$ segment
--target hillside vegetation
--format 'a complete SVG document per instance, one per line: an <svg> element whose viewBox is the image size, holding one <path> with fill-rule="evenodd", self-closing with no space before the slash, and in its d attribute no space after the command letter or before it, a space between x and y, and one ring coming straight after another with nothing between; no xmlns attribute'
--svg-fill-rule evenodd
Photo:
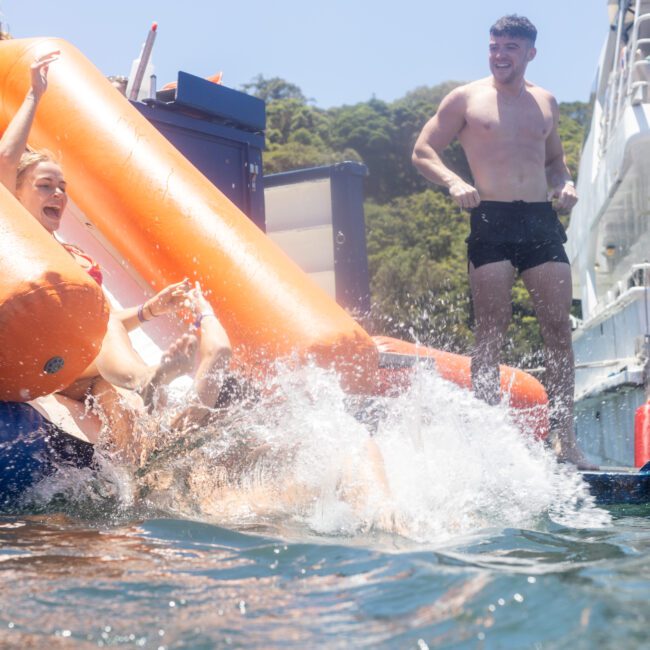
<svg viewBox="0 0 650 650"><path fill-rule="evenodd" d="M410 161L414 141L425 122L434 114L441 100L458 82L448 82L432 87L419 87L390 104L374 98L366 102L324 110L314 106L298 87L283 80L259 77L243 89L267 101L267 149L264 156L265 174L350 160L362 161L368 168L365 212L373 310L363 322L372 333L391 335L466 354L471 346L471 308L467 278L465 241L469 228L468 214L456 208L443 190L428 183L416 173ZM531 303L519 281L513 291L513 321L504 355L506 363L532 368L543 363L540 353L541 342ZM561 103L560 131L571 170L575 178L588 110L586 103ZM471 177L463 152L455 141L445 153L446 162L466 179Z"/></svg>

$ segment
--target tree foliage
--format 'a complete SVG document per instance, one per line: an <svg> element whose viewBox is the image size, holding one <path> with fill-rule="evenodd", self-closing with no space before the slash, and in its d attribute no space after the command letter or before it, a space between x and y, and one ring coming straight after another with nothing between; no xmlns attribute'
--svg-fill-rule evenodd
<svg viewBox="0 0 650 650"><path fill-rule="evenodd" d="M459 84L451 81L432 87L419 87L391 103L372 98L366 102L324 110L310 104L298 87L281 79L265 79L261 75L244 88L267 101L267 149L264 159L265 172L270 173L349 160L363 161L369 170L366 186L366 225L373 308L368 321L372 333L392 335L467 354L472 343L470 303L467 270L465 238L469 230L468 215L457 208L440 188L432 186L416 173L411 163L411 153L417 135L448 92ZM535 366L541 364L539 331L530 300L520 281L513 288L513 319L503 360L514 365ZM576 175L584 131L590 119L590 107L583 102L561 103L559 130L572 174ZM455 141L444 154L446 163L464 178L472 179L462 148Z"/></svg>
<svg viewBox="0 0 650 650"><path fill-rule="evenodd" d="M247 84L242 84L242 90L267 102L288 99L295 99L302 102L307 101L301 90L298 86L278 77L267 79L262 75L258 75L257 77Z"/></svg>

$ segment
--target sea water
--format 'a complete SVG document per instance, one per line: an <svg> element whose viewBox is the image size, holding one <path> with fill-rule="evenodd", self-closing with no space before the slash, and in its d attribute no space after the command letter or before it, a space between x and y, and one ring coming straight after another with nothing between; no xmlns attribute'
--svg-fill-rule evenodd
<svg viewBox="0 0 650 650"><path fill-rule="evenodd" d="M24 513L0 516L0 566L4 578L0 601L0 648L288 648L646 648L650 567L650 535L646 509L603 510L595 505L578 473L558 464L544 445L518 431L505 407L488 406L425 368L416 369L412 387L398 398L354 399L344 394L333 372L306 367L277 372L252 400L246 400L180 437L168 427L174 409L143 423L149 445L141 468L135 470L107 452L100 456L100 469L65 471L37 486Z"/></svg>

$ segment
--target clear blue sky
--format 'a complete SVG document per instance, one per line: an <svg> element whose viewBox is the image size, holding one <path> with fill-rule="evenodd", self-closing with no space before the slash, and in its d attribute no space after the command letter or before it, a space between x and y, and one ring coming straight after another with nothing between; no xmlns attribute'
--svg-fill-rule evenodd
<svg viewBox="0 0 650 650"><path fill-rule="evenodd" d="M502 14L517 13L528 16L539 30L537 59L530 64L527 78L551 90L560 101L587 100L600 50L607 32L606 0L459 0L452 2L441 0L235 0L228 2L207 0L0 0L3 24L7 24L15 37L56 36L72 42L105 74L127 74L153 20L160 25L153 55L159 85L174 79L179 68L204 77L223 69L225 85L237 88L259 74L281 77L298 85L321 108L359 102L374 96L390 102L418 86L453 80L465 81L487 75L487 43L489 26Z"/></svg>

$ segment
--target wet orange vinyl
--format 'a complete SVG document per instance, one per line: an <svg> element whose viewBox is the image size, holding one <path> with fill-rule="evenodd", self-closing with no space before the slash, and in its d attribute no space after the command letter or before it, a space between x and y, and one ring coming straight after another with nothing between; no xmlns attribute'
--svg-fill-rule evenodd
<svg viewBox="0 0 650 650"><path fill-rule="evenodd" d="M30 146L51 150L63 167L71 197L106 238L156 291L185 277L200 281L233 342L236 360L258 370L276 359L293 355L300 359L311 357L319 364L339 369L347 385L360 391L369 386L377 364L378 353L369 335L156 130L75 47L57 38L7 40L0 44L0 128L5 128L27 92L30 64L41 54L60 49L60 58L49 67L47 91L41 100L30 137Z"/></svg>
<svg viewBox="0 0 650 650"><path fill-rule="evenodd" d="M4 187L0 185L0 401L25 401L62 389L77 378L97 355L106 330L108 307L100 287Z"/></svg>

